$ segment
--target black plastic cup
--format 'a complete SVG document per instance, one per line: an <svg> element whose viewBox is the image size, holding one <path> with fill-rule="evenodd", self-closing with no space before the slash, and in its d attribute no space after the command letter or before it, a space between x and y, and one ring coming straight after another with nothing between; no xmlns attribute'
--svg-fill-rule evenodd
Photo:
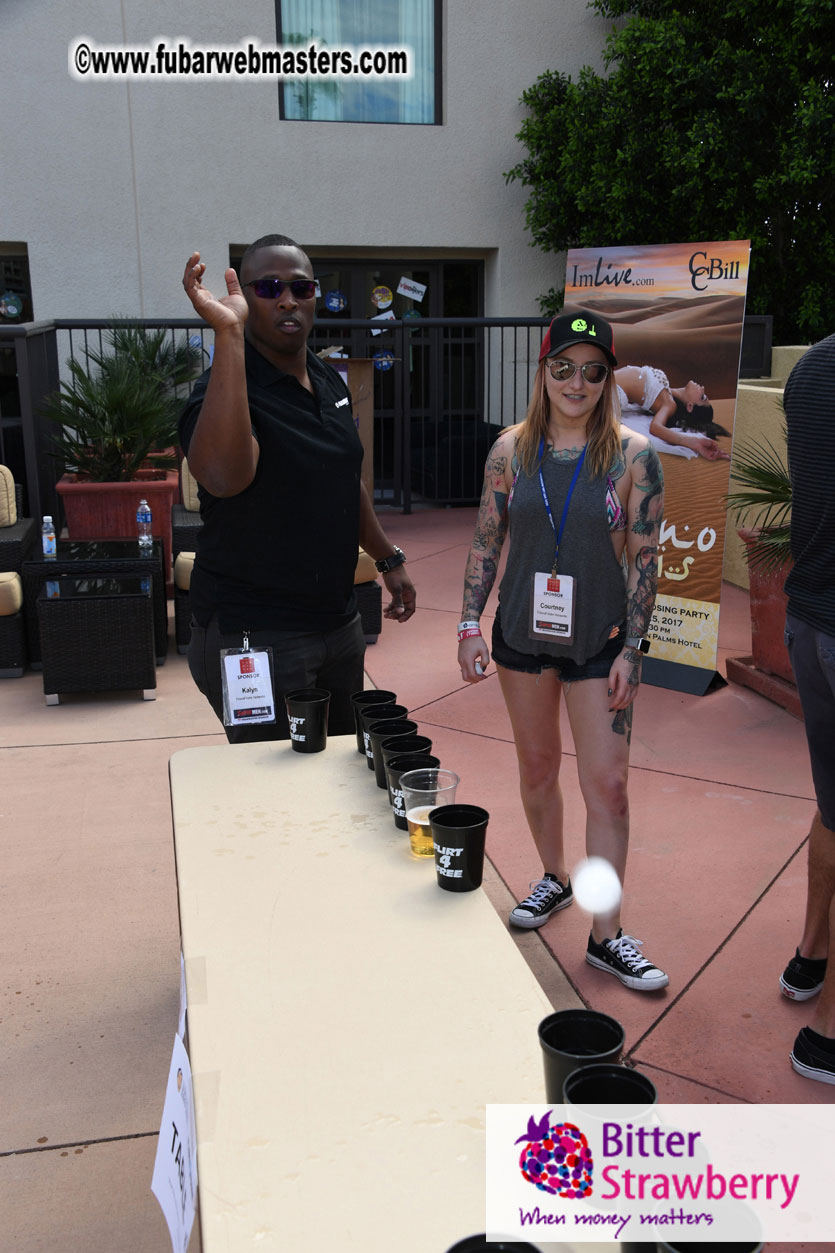
<svg viewBox="0 0 835 1253"><path fill-rule="evenodd" d="M284 694L288 720L290 727L290 735L292 750L303 753L313 753L323 751L326 746L330 692L323 689L305 688L293 690Z"/></svg>
<svg viewBox="0 0 835 1253"><path fill-rule="evenodd" d="M396 694L390 691L378 689L365 689L359 692L352 694L350 698L354 713L358 753L365 754L365 747L363 729L360 718L361 710L374 704L381 706L396 703Z"/></svg>
<svg viewBox="0 0 835 1253"><path fill-rule="evenodd" d="M383 754L383 744L390 740L411 738L415 736L419 730L418 723L405 717L389 723L389 730L385 729L386 723L370 723L369 730L374 766L374 770L377 786L383 789L387 787L385 772L385 760Z"/></svg>
<svg viewBox="0 0 835 1253"><path fill-rule="evenodd" d="M629 1105L646 1110L657 1102L657 1094L654 1084L643 1074L626 1066L610 1063L595 1063L573 1070L565 1079L562 1099L565 1104L580 1105Z"/></svg>
<svg viewBox="0 0 835 1253"><path fill-rule="evenodd" d="M388 783L388 776L387 772L388 762L393 756L401 756L405 754L426 753L431 753L432 743L431 738L415 733L407 735L401 735L397 733L392 737L386 737L381 741L380 748L383 761L384 785L387 789L389 802L393 803Z"/></svg>
<svg viewBox="0 0 835 1253"><path fill-rule="evenodd" d="M662 1253L715 1253L717 1247L733 1250L737 1253L758 1253L765 1248L765 1243L757 1241L723 1242L720 1246L715 1243L701 1242L662 1242L657 1243L657 1249Z"/></svg>
<svg viewBox="0 0 835 1253"><path fill-rule="evenodd" d="M527 1242L515 1240L511 1238L488 1242L486 1234L481 1234L468 1237L452 1246L446 1253L539 1253L537 1247Z"/></svg>
<svg viewBox="0 0 835 1253"><path fill-rule="evenodd" d="M400 783L401 775L412 770L427 768L440 768L440 759L432 755L427 750L400 754L389 758L386 767L386 771L390 802L392 806L395 825L406 832L408 828ZM427 737L407 737L407 740L412 738L419 739Z"/></svg>
<svg viewBox="0 0 835 1253"><path fill-rule="evenodd" d="M433 837L436 872L439 886L445 890L455 892L471 891L480 887L482 880L486 831L489 818L489 812L478 806L462 804L436 806L428 815Z"/></svg>
<svg viewBox="0 0 835 1253"><path fill-rule="evenodd" d="M625 1038L624 1028L614 1018L599 1012L582 1008L573 1008L552 1013L539 1023L538 1033L543 1059L546 1100L557 1104L562 1101L564 1084L569 1074L581 1067L597 1063L616 1062L621 1054Z"/></svg>
<svg viewBox="0 0 835 1253"><path fill-rule="evenodd" d="M367 725L369 746L372 754L371 764L378 787L386 788L384 766L381 752L381 742L388 738L397 738L402 734L404 738L416 734L417 724L405 717L397 719L386 719L380 722L372 722Z"/></svg>
<svg viewBox="0 0 835 1253"><path fill-rule="evenodd" d="M380 706L374 704L361 708L360 719L362 724L367 766L372 771L374 767L373 755L368 734L370 726L376 722L391 719L397 719L402 720L408 718L408 709L404 705L392 704Z"/></svg>

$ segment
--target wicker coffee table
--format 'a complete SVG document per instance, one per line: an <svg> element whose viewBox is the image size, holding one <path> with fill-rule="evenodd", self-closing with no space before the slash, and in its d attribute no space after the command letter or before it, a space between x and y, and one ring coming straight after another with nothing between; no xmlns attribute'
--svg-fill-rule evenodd
<svg viewBox="0 0 835 1253"><path fill-rule="evenodd" d="M37 607L39 594L45 583L66 576L77 579L85 578L142 577L149 575L151 579L155 653L157 664L164 664L167 647L168 622L162 541L155 540L149 555L141 555L136 540L75 541L58 539L56 559L46 560L41 553L23 562L22 571L24 602L30 664L33 669L40 669L41 653Z"/></svg>
<svg viewBox="0 0 835 1253"><path fill-rule="evenodd" d="M149 576L145 579L115 578L56 579L43 586L37 599L43 674L43 688L47 704L58 704L61 693L140 689L145 700L155 699L156 678L151 583Z"/></svg>

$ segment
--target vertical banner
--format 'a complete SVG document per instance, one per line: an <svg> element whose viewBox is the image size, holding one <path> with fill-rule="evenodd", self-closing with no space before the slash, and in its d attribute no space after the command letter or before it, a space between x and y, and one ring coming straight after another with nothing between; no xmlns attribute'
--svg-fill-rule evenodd
<svg viewBox="0 0 835 1253"><path fill-rule="evenodd" d="M726 514L723 498L727 494L750 249L747 241L572 250L567 257L565 312L588 308L613 324L618 368L615 373L624 426L648 437L660 456L665 483L665 512L659 539L659 576L657 600L650 630L653 649L642 665L644 682L702 695L715 677Z"/></svg>

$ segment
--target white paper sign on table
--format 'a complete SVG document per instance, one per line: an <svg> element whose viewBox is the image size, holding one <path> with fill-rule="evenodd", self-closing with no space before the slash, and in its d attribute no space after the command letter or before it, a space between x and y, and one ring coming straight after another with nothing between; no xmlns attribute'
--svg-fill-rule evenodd
<svg viewBox="0 0 835 1253"><path fill-rule="evenodd" d="M151 1189L161 1206L171 1237L173 1253L186 1253L195 1216L197 1184L197 1165L194 1102L189 1059L180 1036L175 1036L159 1138L151 1185Z"/></svg>

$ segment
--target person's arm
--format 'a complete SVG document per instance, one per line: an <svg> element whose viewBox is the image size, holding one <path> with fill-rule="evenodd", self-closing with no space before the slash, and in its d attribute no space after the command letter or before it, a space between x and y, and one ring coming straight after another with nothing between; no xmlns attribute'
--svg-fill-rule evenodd
<svg viewBox="0 0 835 1253"><path fill-rule="evenodd" d="M205 267L196 251L187 262L183 278L183 286L195 310L214 330L214 354L206 393L188 448L189 467L200 484L215 497L235 496L249 486L255 475L259 454L259 445L252 433L247 394L244 349L244 328L248 313L248 307L235 272L231 267L225 274L227 296L217 299L201 284Z"/></svg>
<svg viewBox="0 0 835 1253"><path fill-rule="evenodd" d="M630 433L625 449L625 455L630 468L631 480L627 501L626 553L628 565L626 631L627 639L645 638L649 628L656 596L658 573L657 563L659 530L663 514L663 477L658 455L646 439ZM638 648L626 644L613 664L609 677L609 709L616 712L613 729L628 736L631 724L631 706L640 683L642 655Z"/></svg>
<svg viewBox="0 0 835 1253"><path fill-rule="evenodd" d="M723 451L717 443L709 437L684 432L668 426L669 421L676 411L675 400L666 388L659 395L651 408L652 418L649 429L651 434L668 444L691 448L708 460L730 459L729 454Z"/></svg>
<svg viewBox="0 0 835 1253"><path fill-rule="evenodd" d="M486 460L483 486L473 541L468 557L465 573L461 621L478 624L496 577L500 555L508 525L508 498L512 483L511 461L515 444L515 428L510 428L497 439ZM486 643L479 632L459 641L458 660L463 679L471 683L481 681L490 659Z"/></svg>
<svg viewBox="0 0 835 1253"><path fill-rule="evenodd" d="M376 515L365 487L361 481L360 486L360 510L359 533L361 547L376 561L394 555L394 546L386 536ZM416 592L403 564L381 576L392 597L391 602L383 611L384 617L404 622L413 616L416 608Z"/></svg>

